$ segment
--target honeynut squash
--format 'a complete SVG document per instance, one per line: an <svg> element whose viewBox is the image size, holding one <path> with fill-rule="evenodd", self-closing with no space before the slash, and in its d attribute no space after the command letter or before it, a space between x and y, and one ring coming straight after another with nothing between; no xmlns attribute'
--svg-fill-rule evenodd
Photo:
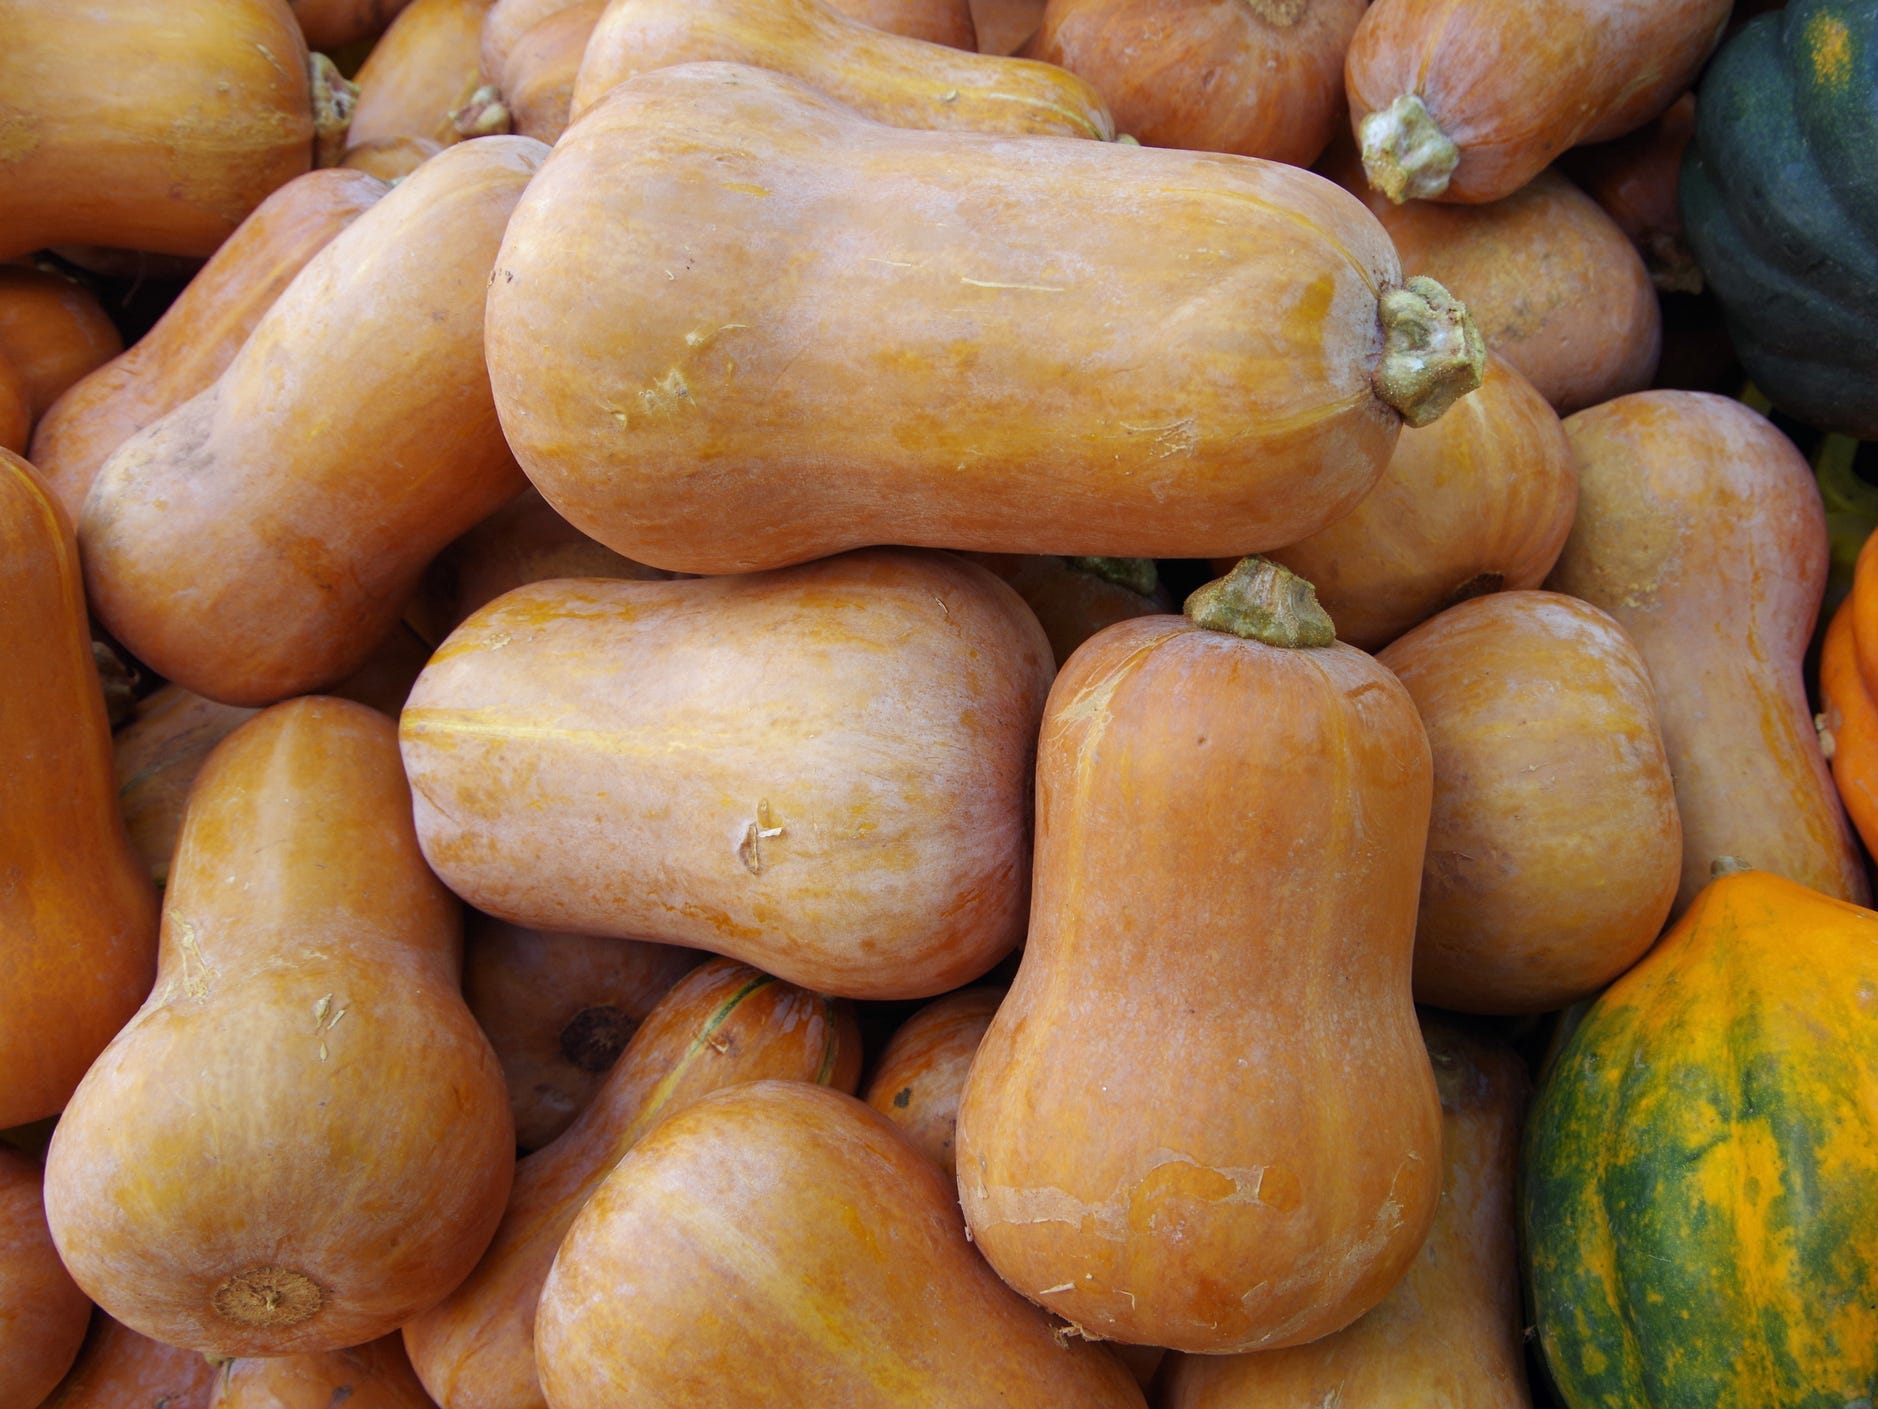
<svg viewBox="0 0 1878 1409"><path fill-rule="evenodd" d="M780 74L715 62L645 72L612 90L566 133L521 198L506 233L486 302L486 347L501 425L524 470L560 514L619 553L664 570L715 573L777 567L876 542L1007 552L1183 557L1235 555L1299 540L1350 509L1381 475L1401 425L1425 423L1480 380L1483 349L1464 311L1433 281L1403 280L1389 237L1357 200L1311 173L1254 159L1045 137L929 132L882 126Z"/></svg>

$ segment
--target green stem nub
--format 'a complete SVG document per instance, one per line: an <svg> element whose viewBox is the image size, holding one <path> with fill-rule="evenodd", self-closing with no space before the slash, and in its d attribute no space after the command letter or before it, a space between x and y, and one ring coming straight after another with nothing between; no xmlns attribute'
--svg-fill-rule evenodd
<svg viewBox="0 0 1878 1409"><path fill-rule="evenodd" d="M1399 287L1384 290L1379 299L1379 316L1384 336L1384 349L1371 381L1377 396L1401 414L1408 427L1424 427L1446 412L1460 397L1478 388L1484 376L1486 345L1465 306L1434 279L1418 275Z"/></svg>
<svg viewBox="0 0 1878 1409"><path fill-rule="evenodd" d="M1360 121L1358 135L1362 160L1370 185L1398 205L1409 199L1432 199L1444 193L1460 158L1457 146L1442 130L1418 94L1410 93L1399 96L1386 108L1369 113Z"/></svg>
<svg viewBox="0 0 1878 1409"><path fill-rule="evenodd" d="M502 101L500 91L493 85L484 85L476 90L462 107L450 111L449 117L455 130L462 139L470 139L483 136L507 134L512 131L512 113Z"/></svg>
<svg viewBox="0 0 1878 1409"><path fill-rule="evenodd" d="M1328 614L1318 602L1312 584L1273 561L1256 555L1243 558L1227 575L1196 590L1185 601L1184 614L1198 626L1285 648L1329 646L1335 641L1335 628Z"/></svg>

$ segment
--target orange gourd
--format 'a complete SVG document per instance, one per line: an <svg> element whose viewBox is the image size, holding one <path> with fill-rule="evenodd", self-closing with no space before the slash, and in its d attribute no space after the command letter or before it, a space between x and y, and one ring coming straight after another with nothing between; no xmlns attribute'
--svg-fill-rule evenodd
<svg viewBox="0 0 1878 1409"><path fill-rule="evenodd" d="M62 1259L86 1293L118 1319L163 1341L228 1356L293 1354L351 1346L390 1333L467 1276L499 1221L513 1172L513 1133L499 1064L459 997L460 906L422 863L392 722L364 705L312 695L267 710L224 739L196 779L165 898L162 947L155 992L88 1071L55 1132L47 1160L46 1210Z"/></svg>
<svg viewBox="0 0 1878 1409"><path fill-rule="evenodd" d="M0 974L0 1072L0 1129L37 1120L59 1112L91 1062L141 1003L153 978L157 923L156 895L126 837L112 782L111 739L88 629L77 554L69 524L43 481L18 457L0 450L0 659L7 661L12 680L0 694L0 735L9 741L9 763L0 773Z"/></svg>
<svg viewBox="0 0 1878 1409"><path fill-rule="evenodd" d="M71 280L39 269L0 267L0 356L7 357L22 378L32 418L36 423L68 387L122 351L121 335L92 292Z"/></svg>
<svg viewBox="0 0 1878 1409"><path fill-rule="evenodd" d="M0 0L0 94L0 163L6 171L7 213L0 235L0 258L58 244L92 244L197 256L207 255L273 190L313 164L317 123L330 131L344 122L330 108L316 115L308 48L284 0L101 0L77 6L40 0Z"/></svg>
<svg viewBox="0 0 1878 1409"><path fill-rule="evenodd" d="M398 1336L392 1334L353 1348L283 1357L233 1359L221 1368L209 1409L342 1409L435 1409L414 1372Z"/></svg>
<svg viewBox="0 0 1878 1409"><path fill-rule="evenodd" d="M133 653L167 678L225 703L259 705L329 684L357 668L390 633L430 556L524 486L495 419L482 349L482 306L490 265L510 211L545 151L526 138L492 137L456 145L424 165L319 252L268 311L214 383L119 446L97 474L79 524L89 596L96 614Z"/></svg>
<svg viewBox="0 0 1878 1409"><path fill-rule="evenodd" d="M217 1373L215 1365L203 1355L149 1339L115 1321L101 1311L93 1311L91 1328L74 1366L41 1409L209 1409Z"/></svg>
<svg viewBox="0 0 1878 1409"><path fill-rule="evenodd" d="M1805 459L1771 423L1737 401L1700 392L1656 391L1627 396L1569 417L1565 423L1582 476L1579 514L1548 586L1592 602L1615 617L1642 652L1654 684L1684 835L1683 873L1674 913L1680 913L1710 879L1712 863L1726 856L1858 904L1870 898L1866 877L1817 738L1802 672L1829 563L1825 516L1817 484Z"/></svg>
<svg viewBox="0 0 1878 1409"><path fill-rule="evenodd" d="M1490 1013L1549 1012L1596 993L1650 949L1665 923L1682 874L1682 833L1650 675L1636 646L1607 612L1559 593L1518 591L1480 598L1449 608L1396 640L1376 657L1407 687L1427 732L1434 763L1434 797L1413 955L1416 1001L1449 1009Z"/></svg>
<svg viewBox="0 0 1878 1409"><path fill-rule="evenodd" d="M1839 797L1868 854L1878 842L1878 707L1860 665L1855 636L1852 604L1848 601L1834 614L1822 645L1819 668L1823 712L1820 718L1820 735Z"/></svg>
<svg viewBox="0 0 1878 1409"><path fill-rule="evenodd" d="M443 145L426 138L405 137L374 140L349 147L342 166L373 177L388 184L394 184L408 176L427 160L443 149Z"/></svg>
<svg viewBox="0 0 1878 1409"><path fill-rule="evenodd" d="M558 12L581 2L581 0L494 0L485 15L481 33L481 69L491 80L501 75L514 48L528 31Z"/></svg>
<svg viewBox="0 0 1878 1409"><path fill-rule="evenodd" d="M611 0L591 33L573 93L572 116L577 119L610 90L637 74L690 62L717 61L748 64L788 75L877 121L909 128L1043 134L1111 140L1116 130L1100 95L1089 83L1053 65L956 50L872 28L848 16L829 0Z"/></svg>
<svg viewBox="0 0 1878 1409"><path fill-rule="evenodd" d="M970 1247L950 1182L879 1114L851 1097L798 1082L764 1081L717 1091L662 1123L621 1160L570 1228L541 1295L535 1344L544 1388L554 1409L595 1409L629 1402L640 1409L735 1403L746 1409L795 1409L808 1404L945 1409L994 1404L1014 1409L1141 1409L1142 1394L1108 1352L1066 1335L998 1279Z"/></svg>
<svg viewBox="0 0 1878 1409"><path fill-rule="evenodd" d="M44 1401L74 1362L86 1334L92 1306L62 1266L46 1224L42 1196L42 1170L34 1161L0 1146L0 1403L30 1409Z"/></svg>
<svg viewBox="0 0 1878 1409"><path fill-rule="evenodd" d="M983 569L948 555L871 549L771 573L659 582L564 580L519 587L472 616L438 649L401 716L403 748L426 858L452 888L476 908L531 927L649 939L724 953L819 991L872 999L934 996L981 976L1022 937L1029 857L1029 791L1034 732L1051 672L1048 643L1022 600Z"/></svg>
<svg viewBox="0 0 1878 1409"><path fill-rule="evenodd" d="M1048 555L1016 555L967 552L966 557L981 564L1010 584L1032 609L1049 638L1056 664L1060 667L1080 644L1104 627L1126 619L1171 610L1173 599L1161 582L1152 559L1064 558Z"/></svg>
<svg viewBox="0 0 1878 1409"><path fill-rule="evenodd" d="M1060 672L1046 709L1039 748L1032 918L1020 969L973 1062L958 1115L957 1158L961 1199L975 1243L1006 1281L1087 1335L1211 1354L1298 1345L1339 1329L1380 1301L1410 1265L1433 1217L1440 1188L1440 1106L1410 999L1411 952L1431 792L1428 745L1407 691L1373 659L1339 642L1303 583L1275 565L1254 558L1188 599L1186 614L1127 621L1093 637Z"/></svg>
<svg viewBox="0 0 1878 1409"><path fill-rule="evenodd" d="M348 159L352 147L402 138L428 140L445 147L461 139L452 114L465 107L486 81L481 65L481 30L493 0L414 0L396 16L355 76L359 91L348 134Z"/></svg>
<svg viewBox="0 0 1878 1409"><path fill-rule="evenodd" d="M4 351L0 351L0 449L20 455L28 448L33 424L31 407L23 376Z"/></svg>
<svg viewBox="0 0 1878 1409"><path fill-rule="evenodd" d="M972 7L968 0L829 0L834 8L865 25L884 32L976 52L979 48Z"/></svg>
<svg viewBox="0 0 1878 1409"><path fill-rule="evenodd" d="M984 53L1008 55L1018 52L1038 29L1047 0L971 0L970 11L979 51Z"/></svg>
<svg viewBox="0 0 1878 1409"><path fill-rule="evenodd" d="M561 1137L521 1162L503 1221L481 1263L449 1297L405 1326L406 1343L423 1382L445 1409L546 1409L534 1355L536 1305L557 1249L581 1209L623 1156L652 1129L721 1087L767 1079L826 1084L851 1094L858 1079L862 1053L852 1005L813 994L736 962L713 958L678 982L648 1015L596 1097Z"/></svg>
<svg viewBox="0 0 1878 1409"><path fill-rule="evenodd" d="M607 0L582 0L554 11L518 38L494 77L514 131L551 145L557 142L568 125L575 87L585 51Z"/></svg>
<svg viewBox="0 0 1878 1409"><path fill-rule="evenodd" d="M1576 149L1562 157L1560 167L1605 210L1638 250L1659 291L1700 293L1703 279L1686 239L1677 196L1679 171L1695 126L1695 98L1688 92L1648 124L1616 140Z"/></svg>
<svg viewBox="0 0 1878 1409"><path fill-rule="evenodd" d="M1344 111L1343 60L1367 0L1050 0L1026 55L1062 66L1088 80L1109 103L1119 129L1150 145L1236 153L1300 165L1312 163L1330 140Z"/></svg>
<svg viewBox="0 0 1878 1409"><path fill-rule="evenodd" d="M1313 584L1342 641L1373 652L1438 611L1487 592L1536 588L1552 568L1571 528L1577 502L1577 470L1559 418L1527 380L1501 358L1489 355L1483 385L1430 427L1405 429L1380 481L1351 512L1309 537L1266 554Z"/></svg>
<svg viewBox="0 0 1878 1409"><path fill-rule="evenodd" d="M122 442L210 385L224 371L261 318L309 260L385 193L385 185L361 173L323 169L289 181L263 201L192 279L149 332L133 346L71 385L37 424L32 443L33 458L75 523L100 466Z"/></svg>
<svg viewBox="0 0 1878 1409"><path fill-rule="evenodd" d="M1731 0L1590 0L1378 0L1363 17L1347 54L1345 74L1353 128L1358 134L1370 182L1395 202L1415 198L1477 204L1512 195L1569 146L1614 139L1656 116L1690 86L1730 16Z"/></svg>
<svg viewBox="0 0 1878 1409"><path fill-rule="evenodd" d="M955 1172L954 1140L958 1103L971 1060L1004 994L1002 987L976 987L959 990L922 1007L902 1024L879 1055L863 1099L901 1130L911 1142L950 1175Z"/></svg>
<svg viewBox="0 0 1878 1409"><path fill-rule="evenodd" d="M410 0L289 0L294 16L305 36L309 48L327 51L343 48L382 33Z"/></svg>
<svg viewBox="0 0 1878 1409"><path fill-rule="evenodd" d="M487 355L505 432L535 486L575 526L634 560L677 571L728 572L782 566L863 544L912 543L982 551L1172 557L1238 552L1297 540L1350 509L1380 474L1404 420L1429 421L1478 379L1482 353L1463 312L1433 283L1399 284L1392 247L1358 202L1307 172L1246 158L992 134L926 132L877 124L781 75L731 64L695 64L643 74L612 90L555 147L512 219L488 298ZM767 251L786 236L797 254L780 263ZM1144 322L1141 307L1181 312Z"/></svg>

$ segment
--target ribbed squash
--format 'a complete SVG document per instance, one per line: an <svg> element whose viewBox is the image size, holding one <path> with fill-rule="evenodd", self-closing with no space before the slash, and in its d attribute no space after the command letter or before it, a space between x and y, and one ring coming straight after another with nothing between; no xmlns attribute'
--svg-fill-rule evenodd
<svg viewBox="0 0 1878 1409"><path fill-rule="evenodd" d="M1593 1005L1547 1077L1532 1111L1524 1153L1521 1219L1534 1316L1547 1365L1571 1409L1843 1409L1872 1403L1878 1371L1878 915L1762 871L1742 871L1715 879L1655 949Z"/></svg>

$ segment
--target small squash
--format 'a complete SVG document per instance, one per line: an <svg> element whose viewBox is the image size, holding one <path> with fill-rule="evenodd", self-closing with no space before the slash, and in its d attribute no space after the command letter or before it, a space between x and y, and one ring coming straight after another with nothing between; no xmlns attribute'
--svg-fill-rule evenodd
<svg viewBox="0 0 1878 1409"><path fill-rule="evenodd" d="M410 0L288 0L309 47L325 51L337 50L382 34Z"/></svg>
<svg viewBox="0 0 1878 1409"><path fill-rule="evenodd" d="M1664 292L1699 293L1703 286L1701 272L1688 245L1678 201L1678 174L1695 125L1695 98L1686 93L1651 123L1610 142L1575 149L1561 158L1560 168L1599 204L1637 248L1658 290Z"/></svg>
<svg viewBox="0 0 1878 1409"><path fill-rule="evenodd" d="M0 350L22 377L33 422L37 422L68 387L124 350L121 335L93 293L73 280L39 269L0 267Z"/></svg>
<svg viewBox="0 0 1878 1409"><path fill-rule="evenodd" d="M1032 921L1018 974L972 1062L957 1123L958 1188L974 1242L1007 1282L1089 1335L1211 1354L1302 1344L1339 1329L1380 1301L1411 1264L1433 1218L1440 1190L1440 1104L1410 998L1411 947L1431 796L1429 748L1407 691L1373 659L1339 642L1303 583L1272 563L1254 558L1188 599L1186 614L1125 621L1093 637L1058 674L1041 729Z"/></svg>
<svg viewBox="0 0 1878 1409"><path fill-rule="evenodd" d="M623 1158L571 1226L542 1292L535 1339L543 1386L554 1409L599 1409L628 1402L640 1409L735 1403L746 1409L797 1409L811 1403L863 1409L960 1409L993 1403L1013 1409L1141 1409L1144 1400L1130 1375L1104 1349L1071 1338L999 1280L969 1244L951 1183L880 1115L854 1098L799 1082L762 1081L714 1092L661 1124Z"/></svg>
<svg viewBox="0 0 1878 1409"><path fill-rule="evenodd" d="M93 370L62 395L34 429L32 457L75 524L102 463L128 438L210 385L227 367L258 322L308 261L386 192L384 184L362 173L322 169L294 179L267 197L196 274L152 328L133 347Z"/></svg>
<svg viewBox="0 0 1878 1409"><path fill-rule="evenodd" d="M955 1173L955 1131L958 1105L969 1066L1005 992L1001 987L972 987L951 993L919 1009L898 1028L878 1058L863 1099L904 1132L908 1139L948 1174Z"/></svg>
<svg viewBox="0 0 1878 1409"><path fill-rule="evenodd" d="M1828 546L1819 488L1805 459L1770 422L1737 401L1701 392L1655 391L1624 397L1566 418L1565 427L1580 469L1580 513L1547 586L1590 602L1613 615L1642 652L1652 677L1685 840L1682 880L1673 914L1687 907L1720 857L1731 857L1859 904L1869 896L1866 877L1816 736L1802 669L1826 581Z"/></svg>
<svg viewBox="0 0 1878 1409"><path fill-rule="evenodd" d="M27 450L34 422L28 393L23 375L4 351L0 351L0 450L21 454Z"/></svg>
<svg viewBox="0 0 1878 1409"><path fill-rule="evenodd" d="M1842 803L1869 854L1878 846L1878 704L1861 668L1855 640L1853 609L1847 602L1834 614L1821 649L1819 669L1823 710L1819 722L1821 740Z"/></svg>
<svg viewBox="0 0 1878 1409"><path fill-rule="evenodd" d="M988 54L1010 55L1019 52L1039 27L1048 0L970 0L970 12L979 51Z"/></svg>
<svg viewBox="0 0 1878 1409"><path fill-rule="evenodd" d="M1371 184L1394 202L1413 198L1472 203L1500 200L1520 189L1568 147L1620 137L1657 115L1685 90L1720 39L1731 10L1731 0L1524 0L1376 0L1359 25L1345 62L1351 118Z"/></svg>
<svg viewBox="0 0 1878 1409"><path fill-rule="evenodd" d="M1760 870L1720 874L1645 959L1594 1002L1540 1085L1522 1150L1521 1241L1532 1313L1545 1363L1568 1404L1652 1409L1839 1409L1869 1397L1878 1375L1878 1069L1878 915Z"/></svg>
<svg viewBox="0 0 1878 1409"><path fill-rule="evenodd" d="M1060 668L1077 647L1102 628L1133 617L1167 612L1173 603L1152 559L1063 558L1052 555L965 554L968 558L983 565L1011 585L1032 609L1050 640L1055 661Z"/></svg>
<svg viewBox="0 0 1878 1409"><path fill-rule="evenodd" d="M554 11L519 37L494 77L513 131L551 145L558 141L570 121L575 86L589 40L606 5L606 0L582 0Z"/></svg>
<svg viewBox="0 0 1878 1409"><path fill-rule="evenodd" d="M1401 284L1392 246L1360 204L1308 172L1247 158L993 134L926 132L877 124L781 75L730 64L695 64L643 74L608 93L557 145L515 211L488 297L488 360L505 432L535 486L575 526L632 559L676 571L727 572L782 566L863 544L909 543L984 551L1158 557L1234 553L1296 541L1351 508L1381 473L1402 423L1430 420L1479 379L1483 351L1464 312L1432 281ZM781 264L766 252L787 230L794 254ZM1178 311L1144 323L1141 307Z"/></svg>
<svg viewBox="0 0 1878 1409"><path fill-rule="evenodd" d="M459 997L460 906L422 863L392 722L364 705L306 696L263 712L222 741L196 780L166 895L157 989L90 1069L57 1127L47 1159L47 1214L62 1258L82 1288L116 1318L163 1341L226 1356L294 1354L356 1345L399 1328L467 1276L498 1223L514 1169L513 1134L499 1063Z"/></svg>
<svg viewBox="0 0 1878 1409"><path fill-rule="evenodd" d="M425 164L320 251L261 319L232 361L211 385L119 446L97 474L79 524L89 596L98 617L134 654L167 678L224 703L258 705L333 683L361 665L392 631L429 557L524 486L496 422L482 350L483 294L502 228L546 149L523 137L491 137L456 145Z"/></svg>
<svg viewBox="0 0 1878 1409"><path fill-rule="evenodd" d="M170 1346L143 1336L94 1309L90 1329L74 1366L41 1409L210 1409L217 1375L216 1365L200 1353Z"/></svg>
<svg viewBox="0 0 1878 1409"><path fill-rule="evenodd" d="M851 18L876 30L972 52L980 52L971 0L829 0L833 7Z"/></svg>
<svg viewBox="0 0 1878 1409"><path fill-rule="evenodd" d="M844 14L831 0L611 0L589 39L573 94L572 117L578 118L614 87L637 74L689 62L722 61L752 65L790 76L878 121L911 128L1041 134L1112 140L1116 129L1100 95L1090 83L1054 65L960 51L878 30Z"/></svg>
<svg viewBox="0 0 1878 1409"><path fill-rule="evenodd" d="M208 1409L342 1409L436 1409L411 1367L400 1338L394 1333L352 1348L289 1356L234 1359L222 1365Z"/></svg>
<svg viewBox="0 0 1878 1409"><path fill-rule="evenodd" d="M35 1162L0 1145L0 1403L30 1409L44 1401L72 1365L85 1338L92 1306L62 1265L46 1224L42 1194L43 1172Z"/></svg>
<svg viewBox="0 0 1878 1409"><path fill-rule="evenodd" d="M375 45L356 75L359 92L348 133L348 160L351 147L401 138L425 139L447 147L462 138L452 115L465 107L486 81L481 65L481 39L484 20L493 0L413 0L397 17Z"/></svg>
<svg viewBox="0 0 1878 1409"><path fill-rule="evenodd" d="M0 985L6 997L0 1007L0 1130L59 1113L93 1059L136 1010L151 986L156 948L156 895L128 841L113 787L110 732L89 633L72 531L51 492L23 460L0 450L0 654L13 678L0 693L0 738L8 739L9 760L0 777Z"/></svg>
<svg viewBox="0 0 1878 1409"><path fill-rule="evenodd" d="M586 1110L558 1140L521 1161L503 1221L481 1262L455 1292L405 1326L405 1340L422 1380L445 1409L547 1409L534 1359L536 1308L557 1249L580 1211L622 1157L654 1127L721 1087L765 1079L821 1083L851 1094L858 1079L862 1052L852 1005L813 994L721 957L709 961L681 980L660 1000Z"/></svg>

